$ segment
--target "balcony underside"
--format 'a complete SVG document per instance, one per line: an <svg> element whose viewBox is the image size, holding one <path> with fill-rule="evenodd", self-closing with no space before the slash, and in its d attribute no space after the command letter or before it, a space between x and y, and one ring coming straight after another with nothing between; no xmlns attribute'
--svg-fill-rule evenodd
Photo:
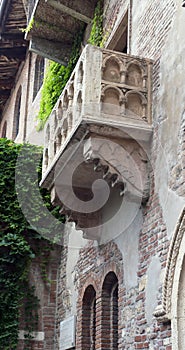
<svg viewBox="0 0 185 350"><path fill-rule="evenodd" d="M31 22L29 33L28 31L26 38L30 40L30 50L45 57L66 65L69 59L72 46L75 38L84 29L87 24L91 23L93 16L97 0L90 1L86 0L71 1L67 0L37 0L31 13L31 17L29 19L28 28Z"/></svg>
<svg viewBox="0 0 185 350"><path fill-rule="evenodd" d="M105 231L109 221L116 213L118 209L129 205L130 211L129 215L135 210L135 206L139 207L147 201L149 197L150 187L149 175L150 171L149 150L149 145L152 133L152 127L147 125L142 128L138 128L125 123L119 124L113 126L93 121L89 119L80 123L63 145L60 150L56 155L42 179L41 186L49 189L51 193L52 204L61 206L61 214L67 216L69 222L75 222L76 228L83 231L84 238L98 241L102 243L103 232Z"/></svg>

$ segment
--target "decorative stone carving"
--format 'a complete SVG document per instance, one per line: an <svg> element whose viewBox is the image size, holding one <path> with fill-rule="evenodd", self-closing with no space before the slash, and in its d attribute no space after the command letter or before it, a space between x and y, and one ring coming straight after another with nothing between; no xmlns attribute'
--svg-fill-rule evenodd
<svg viewBox="0 0 185 350"><path fill-rule="evenodd" d="M134 201L140 200L145 201L148 199L149 193L148 168L148 161L147 156L140 146L135 142L128 140L126 140L121 144L111 141L109 142L105 139L94 138L90 137L86 142L84 146L84 157L86 161L93 162L95 171L102 172L102 176L108 183L112 187L119 187L120 193L121 196L127 193L128 197Z"/></svg>
<svg viewBox="0 0 185 350"><path fill-rule="evenodd" d="M124 98L122 91L118 88L113 86L113 87L109 85L108 86L104 86L106 87L102 90L101 101L102 99L102 112L104 113L111 114L115 114L119 115L120 113L120 105L121 105Z"/></svg>
<svg viewBox="0 0 185 350"><path fill-rule="evenodd" d="M117 55L112 55L109 57L108 55L104 61L102 67L103 74L102 75L103 80L108 80L106 81L120 83L121 81L122 62L115 56Z"/></svg>
<svg viewBox="0 0 185 350"><path fill-rule="evenodd" d="M146 120L146 107L147 103L146 99L142 93L135 91L128 91L126 94L126 112L127 116L129 116L135 118L139 117L145 120Z"/></svg>
<svg viewBox="0 0 185 350"><path fill-rule="evenodd" d="M60 99L58 106L56 110L57 113L57 117L59 120L62 119L63 114L62 103Z"/></svg>
<svg viewBox="0 0 185 350"><path fill-rule="evenodd" d="M175 231L173 236L171 242L168 254L166 269L164 281L163 285L162 304L157 307L154 313L154 315L159 321L164 322L171 320L172 315L171 315L172 293L176 264L182 239L185 232L185 207L177 223Z"/></svg>
<svg viewBox="0 0 185 350"><path fill-rule="evenodd" d="M140 66L139 64L138 66L138 62L134 61L136 62L130 62L132 63L128 64L127 69L126 84L129 85L141 88L141 90L144 86L143 81L143 77L142 70Z"/></svg>

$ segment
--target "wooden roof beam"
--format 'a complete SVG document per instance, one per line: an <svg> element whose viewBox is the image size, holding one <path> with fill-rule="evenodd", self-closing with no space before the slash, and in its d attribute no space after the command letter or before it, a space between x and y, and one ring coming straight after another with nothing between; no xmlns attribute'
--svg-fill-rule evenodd
<svg viewBox="0 0 185 350"><path fill-rule="evenodd" d="M2 89L7 89L11 90L14 84L13 79L7 78L9 79L1 79L0 82L0 92L1 90Z"/></svg>
<svg viewBox="0 0 185 350"><path fill-rule="evenodd" d="M1 5L0 18L0 32L2 33L4 30L7 17L9 13L11 2L13 0L3 0Z"/></svg>
<svg viewBox="0 0 185 350"><path fill-rule="evenodd" d="M5 90L1 89L1 85L0 87L0 99L3 98L4 98L8 97L11 91L12 90Z"/></svg>
<svg viewBox="0 0 185 350"><path fill-rule="evenodd" d="M0 56L4 56L8 58L9 59L13 58L14 59L18 59L23 60L25 57L26 52L27 48L25 47L18 47L8 48L4 48L0 47Z"/></svg>
<svg viewBox="0 0 185 350"><path fill-rule="evenodd" d="M10 42L14 41L22 43L24 43L25 45L26 41L24 38L25 33L0 33L0 40L4 41L2 40L12 41Z"/></svg>

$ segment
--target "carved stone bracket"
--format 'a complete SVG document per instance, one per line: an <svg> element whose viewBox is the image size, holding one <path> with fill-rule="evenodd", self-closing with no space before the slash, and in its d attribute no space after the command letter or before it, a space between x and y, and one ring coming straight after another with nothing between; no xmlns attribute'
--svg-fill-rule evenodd
<svg viewBox="0 0 185 350"><path fill-rule="evenodd" d="M103 139L90 137L86 142L84 146L84 157L87 162L92 162L94 165L94 171L102 173L102 178L108 182L109 186L118 188L120 192L120 197L127 193L127 197L134 201L139 201L146 202L149 196L149 187L148 164L147 156L143 149L135 142L130 140L125 140L120 144L114 141Z"/></svg>
<svg viewBox="0 0 185 350"><path fill-rule="evenodd" d="M113 194L116 194L117 198L123 197L131 203L139 205L147 200L149 196L149 163L147 155L142 147L133 139L120 139L101 137L96 134L89 134L80 147L74 157L59 174L56 179L51 190L51 199L53 204L61 207L61 214L66 215L68 221L75 223L77 230L82 230L85 238L100 241L107 209L106 204ZM70 168L69 164L74 164L74 170L71 177L72 181L69 186L66 181L70 175L64 173ZM59 169L63 168L59 166Z"/></svg>

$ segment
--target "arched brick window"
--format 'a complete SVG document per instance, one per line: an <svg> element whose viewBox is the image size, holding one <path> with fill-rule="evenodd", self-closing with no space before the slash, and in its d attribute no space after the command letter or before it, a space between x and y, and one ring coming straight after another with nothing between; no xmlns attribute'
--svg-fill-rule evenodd
<svg viewBox="0 0 185 350"><path fill-rule="evenodd" d="M33 100L34 100L36 96L42 85L44 77L44 58L39 56L38 56L35 63L35 68L34 83L33 96Z"/></svg>
<svg viewBox="0 0 185 350"><path fill-rule="evenodd" d="M104 280L102 291L102 321L101 342L102 344L101 349L103 350L107 349L116 350L118 349L118 280L114 272L109 272L106 276Z"/></svg>
<svg viewBox="0 0 185 350"><path fill-rule="evenodd" d="M1 137L4 138L6 138L7 126L7 121L5 121L3 126L2 133Z"/></svg>
<svg viewBox="0 0 185 350"><path fill-rule="evenodd" d="M82 350L95 350L96 330L96 293L92 285L89 285L86 289L83 297L82 308Z"/></svg>
<svg viewBox="0 0 185 350"><path fill-rule="evenodd" d="M17 93L14 112L13 130L12 136L13 140L16 138L19 132L20 113L21 109L21 98L22 92L22 88L21 85Z"/></svg>

